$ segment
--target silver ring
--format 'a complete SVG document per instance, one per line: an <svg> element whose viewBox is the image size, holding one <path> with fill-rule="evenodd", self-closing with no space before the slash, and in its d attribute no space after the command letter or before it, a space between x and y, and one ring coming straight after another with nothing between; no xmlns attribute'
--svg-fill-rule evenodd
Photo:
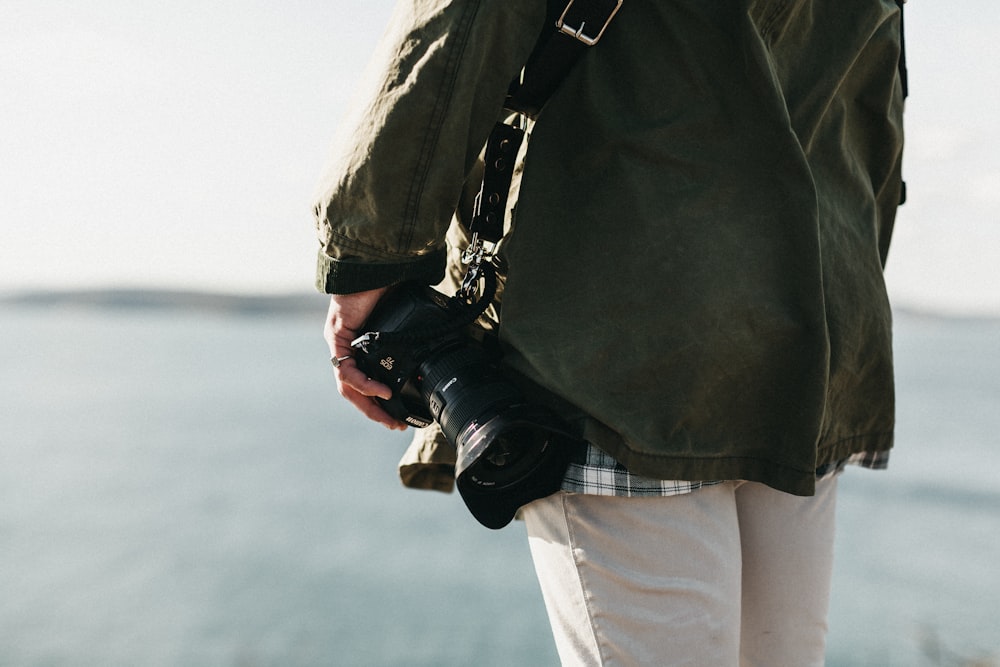
<svg viewBox="0 0 1000 667"><path fill-rule="evenodd" d="M339 368L344 360L352 359L352 355L344 355L346 356L336 357L338 356L331 357L331 362L334 368Z"/></svg>

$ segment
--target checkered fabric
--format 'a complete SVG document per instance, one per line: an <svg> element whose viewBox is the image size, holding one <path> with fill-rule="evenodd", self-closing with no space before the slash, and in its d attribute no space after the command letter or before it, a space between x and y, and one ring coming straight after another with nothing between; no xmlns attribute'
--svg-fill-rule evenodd
<svg viewBox="0 0 1000 667"><path fill-rule="evenodd" d="M572 458L561 487L563 491L596 495L629 497L646 496L670 496L689 493L702 487L720 483L720 481L686 481L653 479L632 474L612 457L590 443ZM838 462L821 466L816 472L818 480L837 474L850 464L872 469L885 469L888 465L889 451L858 453Z"/></svg>

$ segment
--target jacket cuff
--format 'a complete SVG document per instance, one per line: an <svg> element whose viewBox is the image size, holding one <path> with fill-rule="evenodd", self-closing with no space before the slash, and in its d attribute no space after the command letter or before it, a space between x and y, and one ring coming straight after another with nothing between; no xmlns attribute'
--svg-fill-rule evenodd
<svg viewBox="0 0 1000 667"><path fill-rule="evenodd" d="M330 294L348 294L376 289L411 280L434 286L444 278L447 250L443 248L430 254L416 257L410 261L397 263L373 263L347 259L337 259L329 257L323 250L319 252L317 267L316 286L319 291Z"/></svg>

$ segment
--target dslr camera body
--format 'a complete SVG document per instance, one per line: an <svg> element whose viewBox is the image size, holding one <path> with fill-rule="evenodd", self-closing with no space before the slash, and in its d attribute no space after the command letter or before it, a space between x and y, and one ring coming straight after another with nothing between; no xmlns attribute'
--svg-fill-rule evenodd
<svg viewBox="0 0 1000 667"><path fill-rule="evenodd" d="M353 342L357 365L370 377L392 388L391 399L377 399L385 410L395 418L419 428L437 421L447 441L456 449L456 485L468 509L481 524L495 530L508 524L522 505L558 491L573 447L581 443L555 414L540 405L530 403L501 372L498 354L489 353L484 345L471 337L466 326L482 311L477 311L469 318L470 305L458 297L447 297L426 285L410 282L398 285L380 300L364 325L366 333Z"/></svg>

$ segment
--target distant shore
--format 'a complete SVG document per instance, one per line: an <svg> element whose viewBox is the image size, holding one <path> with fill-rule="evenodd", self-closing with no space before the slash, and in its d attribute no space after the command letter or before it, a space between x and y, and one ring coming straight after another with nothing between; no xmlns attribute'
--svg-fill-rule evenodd
<svg viewBox="0 0 1000 667"><path fill-rule="evenodd" d="M12 305L28 307L69 307L108 310L169 310L204 311L251 315L316 315L325 312L325 296L319 293L249 294L170 289L140 288L94 288L74 290L27 290L16 292L0 293L0 305Z"/></svg>
<svg viewBox="0 0 1000 667"><path fill-rule="evenodd" d="M29 307L68 307L107 310L175 310L215 312L250 315L315 315L326 311L326 299L324 295L307 291L292 293L242 293L137 287L133 288L91 288L58 290L40 289L0 292L0 304ZM905 306L894 306L893 310L895 317L979 321L1000 321L1000 315L943 313Z"/></svg>

